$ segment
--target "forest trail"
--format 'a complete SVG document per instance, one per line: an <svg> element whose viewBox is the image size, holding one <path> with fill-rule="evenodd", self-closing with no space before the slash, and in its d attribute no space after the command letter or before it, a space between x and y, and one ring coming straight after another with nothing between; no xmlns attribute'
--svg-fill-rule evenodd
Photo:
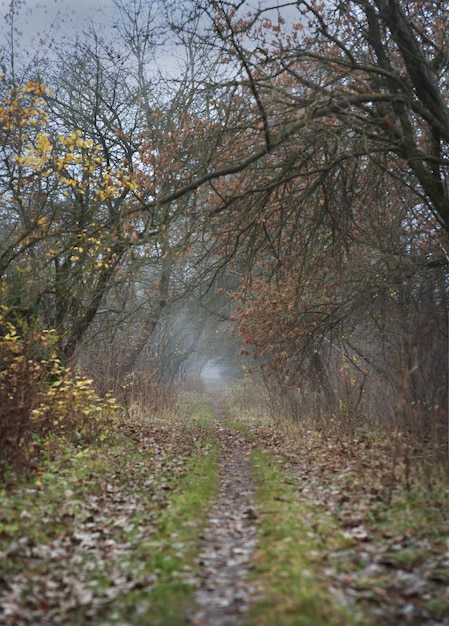
<svg viewBox="0 0 449 626"><path fill-rule="evenodd" d="M252 449L241 433L225 426L218 420L213 423L222 448L220 463L220 484L218 497L210 512L206 528L202 535L203 545L198 561L202 568L200 575L201 584L195 595L195 599L200 608L192 617L192 623L196 626L236 626L241 623L241 615L248 607L249 599L256 589L246 579L257 539L257 516L252 504L252 494L253 488L249 455Z"/></svg>
<svg viewBox="0 0 449 626"><path fill-rule="evenodd" d="M0 492L0 624L7 626L179 626L363 626L380 623L385 626L449 626L449 554L447 481L431 484L418 473L401 476L401 467L387 443L368 438L320 433L264 418L235 404L219 405L207 397L193 394L182 401L176 415L125 420L112 435L87 447L57 447L34 476Z"/></svg>

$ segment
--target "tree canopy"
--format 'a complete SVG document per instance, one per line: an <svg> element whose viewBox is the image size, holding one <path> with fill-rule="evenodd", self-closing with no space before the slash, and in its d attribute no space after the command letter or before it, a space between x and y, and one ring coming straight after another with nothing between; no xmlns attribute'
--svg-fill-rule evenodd
<svg viewBox="0 0 449 626"><path fill-rule="evenodd" d="M236 329L230 364L241 341L244 359L254 357L263 374L315 411L337 413L359 411L393 420L399 413L408 424L417 416L428 426L442 423L447 399L447 281L449 220L448 161L449 128L446 29L449 7L446 1L381 0L211 1L145 3L141 0L125 3L117 0L111 29L92 29L85 37L60 47L51 63L18 64L14 51L14 20L21 3L13 3L5 21L11 37L2 52L0 149L2 154L0 260L5 307L25 307L41 323L56 330L63 359L98 369L98 345L106 351L111 377L122 378L144 362L164 362L174 377L186 369L174 363L214 360L223 345L213 343L211 333L198 333L190 318L191 335L181 341L161 339L169 328L179 335L180 319L198 314L202 328L215 328L214 320ZM183 358L171 358L175 349Z"/></svg>

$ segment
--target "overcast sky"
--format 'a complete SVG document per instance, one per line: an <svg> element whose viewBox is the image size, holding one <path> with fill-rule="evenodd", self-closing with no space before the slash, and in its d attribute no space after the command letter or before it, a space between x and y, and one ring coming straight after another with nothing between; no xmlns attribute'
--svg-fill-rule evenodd
<svg viewBox="0 0 449 626"><path fill-rule="evenodd" d="M94 22L97 27L111 23L114 10L113 0L24 0L24 5L20 12L20 29L29 37L51 33L53 37L57 39L64 35L71 35L84 30L88 27L90 22ZM5 15L11 0L0 0L1 13ZM275 6L283 3L279 0L262 0L261 4L269 4ZM259 4L259 0L249 0L245 7L245 12L250 6Z"/></svg>
<svg viewBox="0 0 449 626"><path fill-rule="evenodd" d="M61 45L73 43L76 38L84 39L83 34L92 31L92 25L98 34L103 31L107 38L113 43L117 41L117 31L113 30L112 26L117 19L117 9L113 0L14 0L18 9L15 21L15 30L20 34L14 36L14 50L23 68L30 67L37 61L41 64L47 60L51 63L54 58L53 50L62 51ZM7 59L10 48L9 27L5 16L8 12L12 0L0 0L0 49L5 47ZM127 0L123 0L123 5L127 6Z"/></svg>
<svg viewBox="0 0 449 626"><path fill-rule="evenodd" d="M56 24L69 30L85 27L89 20L93 19L103 21L111 11L113 5L112 0L26 0L25 6L21 12L23 13L23 19L27 24L27 28L38 30L45 30ZM1 0L1 5L8 5L9 1Z"/></svg>
<svg viewBox="0 0 449 626"><path fill-rule="evenodd" d="M74 41L78 34L82 39L85 32L93 25L97 33L105 27L107 35L112 35L112 41L117 41L117 32L111 28L118 11L114 5L114 0L15 0L19 10L19 16L16 22L17 29L23 35L15 40L15 50L26 64L28 59L36 58L52 60L52 52L47 47L52 41L54 49L58 49L58 42L65 40ZM176 50L164 39L158 49L158 64L162 63L165 69L172 67L175 71L179 68ZM7 26L4 16L8 11L11 0L0 0L0 40L0 48L5 47L6 40ZM281 0L248 0L247 8L259 4L273 6L286 4ZM273 18L277 18L277 12L273 12ZM124 0L125 7L128 0Z"/></svg>
<svg viewBox="0 0 449 626"><path fill-rule="evenodd" d="M19 12L19 17L16 23L18 29L22 34L23 45L30 41L34 43L45 40L46 36L56 40L66 37L72 38L76 34L86 30L91 22L99 26L110 22L113 10L112 0L25 0ZM1 14L5 16L11 0L0 0ZM3 21L2 28L5 26Z"/></svg>

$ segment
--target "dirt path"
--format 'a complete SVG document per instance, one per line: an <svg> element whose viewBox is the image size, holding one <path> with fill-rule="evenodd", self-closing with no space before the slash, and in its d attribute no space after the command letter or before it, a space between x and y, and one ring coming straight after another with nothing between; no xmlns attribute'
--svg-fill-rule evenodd
<svg viewBox="0 0 449 626"><path fill-rule="evenodd" d="M249 562L255 548L257 539L257 517L251 503L252 487L249 456L250 446L238 431L224 427L218 419L214 424L223 449L220 465L221 480L218 498L210 513L207 527L203 535L204 545L199 557L199 561L203 568L195 599L200 608L190 619L195 626L236 626L241 623L241 615L248 608L251 596L256 590L246 579L249 569Z"/></svg>

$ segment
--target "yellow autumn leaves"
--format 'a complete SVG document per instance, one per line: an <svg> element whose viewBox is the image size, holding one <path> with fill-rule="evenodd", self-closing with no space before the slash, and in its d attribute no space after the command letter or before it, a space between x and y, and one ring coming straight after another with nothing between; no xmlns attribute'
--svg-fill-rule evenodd
<svg viewBox="0 0 449 626"><path fill-rule="evenodd" d="M6 88L5 77L0 77L0 88L3 87L0 103L0 135L13 149L10 162L15 166L19 188L27 187L31 178L34 184L37 178L52 178L62 197L69 196L73 191L82 196L87 195L90 202L102 202L111 200L127 191L135 191L137 186L132 179L132 168L128 162L114 168L106 164L101 153L101 147L90 138L86 137L81 129L75 129L68 134L52 133L45 129L49 118L46 112L46 98L48 94L44 84L29 81L20 88Z"/></svg>
<svg viewBox="0 0 449 626"><path fill-rule="evenodd" d="M0 359L3 365L0 372L0 397L3 410L0 431L4 436L17 437L15 442L17 455L24 453L26 448L32 445L33 436L43 438L50 432L69 437L82 437L97 433L103 421L110 418L120 407L110 393L100 398L94 388L93 381L86 377L74 374L71 370L63 365L57 355L58 350L57 345L61 339L54 331L43 329L26 320L21 311L16 311L5 306L0 306ZM10 416L14 423L9 423L7 416Z"/></svg>

